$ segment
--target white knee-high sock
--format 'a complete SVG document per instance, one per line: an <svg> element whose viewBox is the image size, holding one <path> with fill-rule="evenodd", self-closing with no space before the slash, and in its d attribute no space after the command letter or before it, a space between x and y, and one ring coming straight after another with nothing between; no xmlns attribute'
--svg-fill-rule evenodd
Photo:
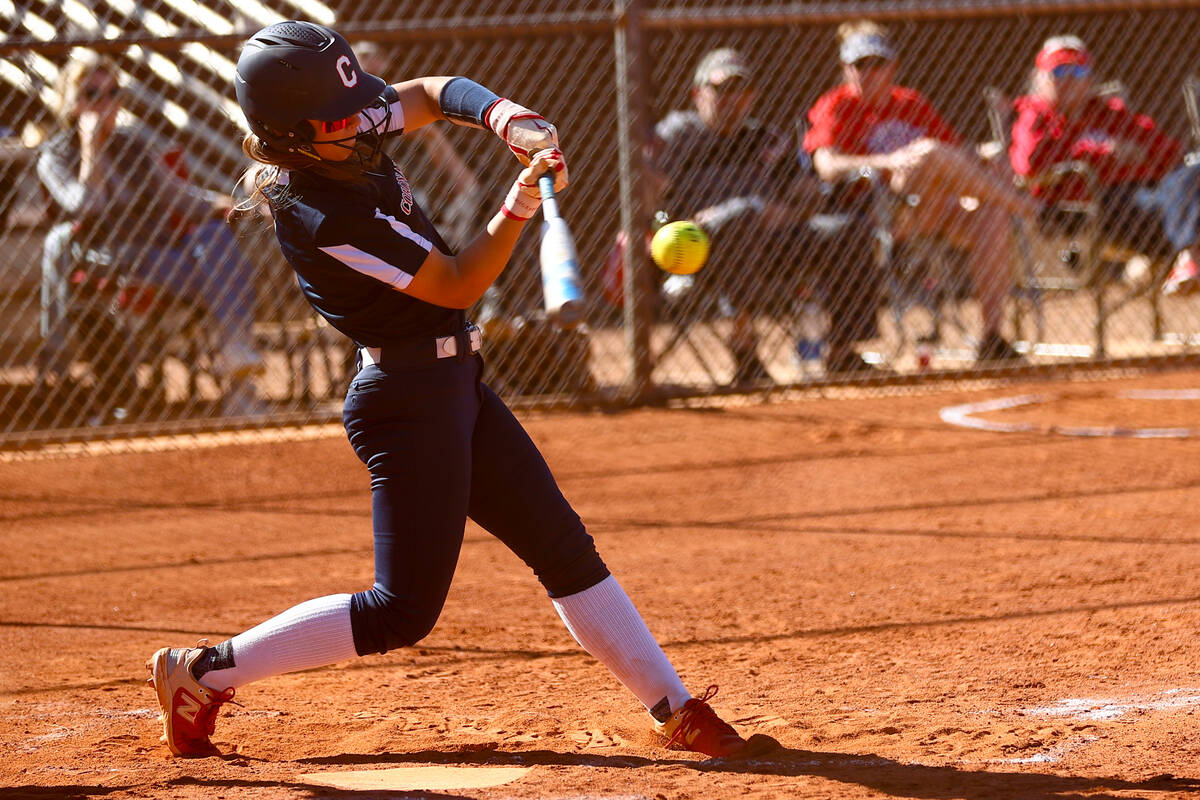
<svg viewBox="0 0 1200 800"><path fill-rule="evenodd" d="M672 711L681 707L691 696L684 687L677 673L650 632L642 618L616 579L612 575L583 592L551 600L575 640L589 653L602 663L661 721ZM664 698L668 708L663 708Z"/></svg>
<svg viewBox="0 0 1200 800"><path fill-rule="evenodd" d="M356 657L350 618L350 594L339 594L306 601L231 639L233 666L225 665L202 674L198 680L205 686L220 691L279 674L323 666Z"/></svg>

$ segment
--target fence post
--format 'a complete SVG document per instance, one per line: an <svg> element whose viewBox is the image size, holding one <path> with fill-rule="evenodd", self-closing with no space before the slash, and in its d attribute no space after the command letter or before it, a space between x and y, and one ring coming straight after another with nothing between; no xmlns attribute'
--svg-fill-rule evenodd
<svg viewBox="0 0 1200 800"><path fill-rule="evenodd" d="M628 245L625 249L623 267L623 285L625 338L631 361L629 380L630 399L634 402L646 400L652 390L651 377L653 366L650 348L651 306L652 298L645 290L644 272L647 268L641 241L649 227L649 199L647 192L651 184L645 173L644 153L648 138L645 80L648 68L641 21L642 0L615 0L614 48L618 111L619 184L621 223Z"/></svg>

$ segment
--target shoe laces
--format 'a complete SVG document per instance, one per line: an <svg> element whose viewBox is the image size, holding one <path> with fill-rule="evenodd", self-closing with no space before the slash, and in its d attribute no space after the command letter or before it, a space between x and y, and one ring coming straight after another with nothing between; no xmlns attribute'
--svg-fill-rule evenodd
<svg viewBox="0 0 1200 800"><path fill-rule="evenodd" d="M211 736L215 731L216 718L221 707L225 702L230 702L241 707L240 703L233 701L235 693L234 687L229 687L216 695L214 699L203 706L196 716L196 724L206 735Z"/></svg>
<svg viewBox="0 0 1200 800"><path fill-rule="evenodd" d="M710 727L724 735L738 736L736 730L718 716L708 703L718 693L718 686L714 684L709 686L701 697L688 700L681 709L681 720L665 746L669 748L683 740L686 745L684 737L688 730L698 727Z"/></svg>

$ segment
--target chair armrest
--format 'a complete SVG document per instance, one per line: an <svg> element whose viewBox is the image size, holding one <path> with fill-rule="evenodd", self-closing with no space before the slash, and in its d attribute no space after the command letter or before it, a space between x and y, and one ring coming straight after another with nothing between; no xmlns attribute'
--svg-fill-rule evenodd
<svg viewBox="0 0 1200 800"><path fill-rule="evenodd" d="M1053 164L1047 170L1025 178L1026 185L1032 188L1050 188L1056 186L1069 177L1077 177L1084 181L1089 197L1096 198L1099 193L1100 185L1095 171L1092 166L1085 162L1076 160Z"/></svg>

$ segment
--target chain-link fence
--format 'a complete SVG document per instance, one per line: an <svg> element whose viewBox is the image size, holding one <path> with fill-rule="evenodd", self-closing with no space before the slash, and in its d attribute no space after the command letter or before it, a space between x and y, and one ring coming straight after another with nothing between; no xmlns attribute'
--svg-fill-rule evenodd
<svg viewBox="0 0 1200 800"><path fill-rule="evenodd" d="M425 74L464 74L546 115L560 128L573 180L561 203L575 233L588 300L586 324L559 331L542 316L536 225L526 232L503 277L471 314L484 328L489 380L511 401L580 404L837 382L913 381L999 370L1066 370L1099 363L1187 361L1200 341L1193 244L1200 224L1200 170L1189 153L1200 146L1191 56L1200 24L1200 2L901 2L800 4L588 2L475 4L452 0L395 3L187 0L27 0L0 6L0 102L2 106L0 438L10 448L56 440L334 420L354 358L353 345L311 313L275 243L268 219L253 214L228 226L221 217L248 163L239 150L244 125L230 89L234 61L246 35L281 18L309 19L342 29L370 68L391 82ZM391 150L451 246L466 244L497 208L517 166L492 136L442 123L401 139ZM648 254L651 234L666 220L693 220L711 242L707 264L691 276L657 270Z"/></svg>

